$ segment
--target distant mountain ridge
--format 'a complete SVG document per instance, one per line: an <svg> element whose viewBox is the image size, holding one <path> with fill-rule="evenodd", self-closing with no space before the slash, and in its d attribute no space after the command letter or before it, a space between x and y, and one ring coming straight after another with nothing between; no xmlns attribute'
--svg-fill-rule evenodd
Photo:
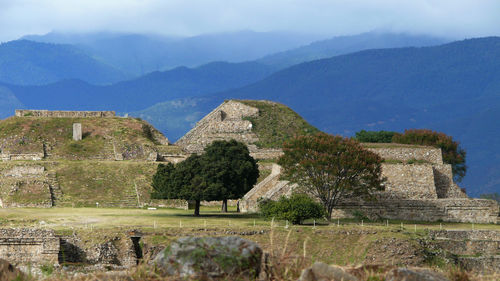
<svg viewBox="0 0 500 281"><path fill-rule="evenodd" d="M120 33L105 33L69 34L54 32L43 35L24 36L25 39L41 42L72 44L83 50L88 54L101 60L131 75L137 76L146 74L155 71L162 71L181 66L196 67L215 61L238 62L251 61L270 54L301 46L322 38L322 36L284 32L268 32L238 31L229 33L207 34L189 37L172 37L156 35Z"/></svg>
<svg viewBox="0 0 500 281"><path fill-rule="evenodd" d="M39 85L51 83L64 79L72 79L77 78L93 84L106 84L119 81L128 78L125 74L118 70L89 56L74 46L68 45L41 43L24 40L18 40L0 44L0 81L11 84L30 85Z"/></svg>
<svg viewBox="0 0 500 281"><path fill-rule="evenodd" d="M258 60L259 62L283 68L304 62L332 57L345 54L371 49L395 48L406 47L416 47L433 46L443 44L453 40L422 35L400 34L393 33L371 32L361 34L335 37L328 39L314 42L308 45L266 56Z"/></svg>
<svg viewBox="0 0 500 281"><path fill-rule="evenodd" d="M253 62L241 63L230 63L218 62L191 69L184 67L180 67L166 72L154 72L136 79L105 86L96 86L80 80L63 80L55 83L39 86L19 86L0 83L3 88L3 94L11 93L26 107L36 109L92 110L114 110L122 112L136 111L166 100L188 97L193 97L239 87L249 84L264 78L274 71L272 67Z"/></svg>

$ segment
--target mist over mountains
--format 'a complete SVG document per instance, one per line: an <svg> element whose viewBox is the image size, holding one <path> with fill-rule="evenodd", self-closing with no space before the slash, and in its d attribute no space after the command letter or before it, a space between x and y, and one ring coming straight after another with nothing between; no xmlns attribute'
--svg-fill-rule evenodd
<svg viewBox="0 0 500 281"><path fill-rule="evenodd" d="M500 191L500 153L490 145L500 137L500 131L496 121L500 115L500 37L479 38L448 43L447 39L401 34L366 33L354 36L338 37L313 43L303 38L287 41L288 50L270 51L278 48L272 44L252 52L255 45L247 44L245 53L244 43L235 41L224 49L219 41L211 45L198 38L193 41L202 50L206 43L206 52L198 52L186 47L185 39L173 38L111 38L103 34L93 37L59 38L57 34L50 34L40 38L26 37L32 39L66 43L73 42L72 48L91 60L118 70L123 76L141 72L135 63L125 60L134 50L143 50L145 54L136 57L151 69L163 65L179 63L190 66L217 56L215 50L219 48L225 62L209 63L195 68L179 67L167 71L153 72L140 77L104 85L79 77L64 77L44 85L36 85L3 80L0 84L0 117L11 116L15 107L72 110L113 110L146 119L165 133L172 142L185 133L201 118L221 102L228 98L265 99L281 102L291 107L313 125L324 131L335 134L350 135L359 130L392 130L401 131L408 128L428 128L445 132L457 139L467 151L468 172L463 182L470 195ZM155 50L174 43L187 49L184 55L163 61L155 58ZM128 46L117 51L118 55L111 60L112 46ZM18 77L35 77L38 72L31 74L20 69ZM296 48L299 40L305 41L304 46ZM242 60L249 62L230 63Z"/></svg>
<svg viewBox="0 0 500 281"><path fill-rule="evenodd" d="M25 39L39 42L65 44L73 44L91 56L133 76L144 75L150 72L166 70L181 66L190 67L195 67L215 61L236 62L252 61L267 55L301 46L322 38L321 36L288 32L264 32L241 31L234 32L200 35L191 37L172 37L155 35L116 33L95 33L77 34L52 32L41 36L32 35L22 37Z"/></svg>

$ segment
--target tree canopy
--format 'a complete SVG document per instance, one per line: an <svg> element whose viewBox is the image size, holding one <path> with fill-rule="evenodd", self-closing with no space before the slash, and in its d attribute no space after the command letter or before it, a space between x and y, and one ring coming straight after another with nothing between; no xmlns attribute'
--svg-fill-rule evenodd
<svg viewBox="0 0 500 281"><path fill-rule="evenodd" d="M153 186L152 198L159 199L178 199L191 200L196 202L195 209L195 215L199 215L200 202L204 200L210 201L215 200L221 200L227 203L227 199L236 199L240 198L250 190L256 182L259 175L258 167L256 162L249 154L248 148L243 143L233 140L229 141L216 141L206 147L202 155L192 155L184 161L174 165L170 163L159 165L156 173L153 177L152 188Z"/></svg>
<svg viewBox="0 0 500 281"><path fill-rule="evenodd" d="M389 131L370 131L362 130L360 131L355 133L355 139L360 142L377 143L391 143L393 137L396 133L397 132Z"/></svg>
<svg viewBox="0 0 500 281"><path fill-rule="evenodd" d="M442 152L443 162L452 165L452 171L455 182L460 182L466 174L467 167L465 163L466 161L466 151L460 147L459 142L453 140L453 138L441 132L437 132L426 129L411 129L405 131L403 134L397 133L393 136L392 142L394 143L423 145L441 148Z"/></svg>
<svg viewBox="0 0 500 281"><path fill-rule="evenodd" d="M284 176L292 182L296 183L305 192L319 199L330 218L334 207L341 198L348 196L370 196L372 191L383 189L381 174L381 164L382 160L378 155L363 148L357 141L339 136L333 136L322 132L314 135L297 137L284 143L283 156L279 159L279 163L284 169Z"/></svg>

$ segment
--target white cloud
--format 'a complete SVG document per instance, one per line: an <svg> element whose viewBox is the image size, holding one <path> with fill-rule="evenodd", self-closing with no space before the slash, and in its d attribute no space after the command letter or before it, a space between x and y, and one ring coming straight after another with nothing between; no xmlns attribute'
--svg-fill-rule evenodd
<svg viewBox="0 0 500 281"><path fill-rule="evenodd" d="M189 35L249 29L259 31L284 30L334 35L358 33L377 29L462 37L498 35L500 23L500 1L496 0L314 0L10 0L0 0L0 41L11 40L26 34L42 34L53 30L74 32L107 31L141 32L177 35Z"/></svg>

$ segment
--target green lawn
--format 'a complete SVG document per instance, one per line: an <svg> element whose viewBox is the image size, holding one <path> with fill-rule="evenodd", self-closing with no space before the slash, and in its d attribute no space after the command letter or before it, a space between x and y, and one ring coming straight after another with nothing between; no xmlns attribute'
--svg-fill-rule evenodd
<svg viewBox="0 0 500 281"><path fill-rule="evenodd" d="M255 222L256 227L270 227L271 223L276 227L284 228L288 224L284 221L272 221L266 220L255 214L245 214L235 212L235 207L230 207L229 213L221 213L218 207L212 207L202 206L200 217L193 216L193 210L169 209L159 208L155 210L119 208L49 208L45 209L37 208L8 208L0 209L0 227L44 227L57 229L74 228L87 228L91 226L98 228L122 228L126 227L145 228L170 228L181 227L185 228L208 227L253 227ZM389 220L386 227L386 221L371 222L349 219L333 220L330 224L325 221L316 221L316 229L347 228L363 228L382 229L391 228L400 229L401 225L405 231L430 229L491 229L500 230L500 225L488 224L473 224L461 223L417 222ZM314 228L314 221L308 221L305 226L293 226L297 228Z"/></svg>

